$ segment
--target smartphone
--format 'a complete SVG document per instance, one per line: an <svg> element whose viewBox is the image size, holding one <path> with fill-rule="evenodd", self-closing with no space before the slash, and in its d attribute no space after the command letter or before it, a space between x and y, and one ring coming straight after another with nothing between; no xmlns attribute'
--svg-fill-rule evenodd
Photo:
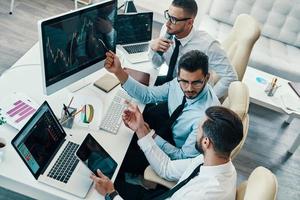
<svg viewBox="0 0 300 200"><path fill-rule="evenodd" d="M80 146L76 153L77 157L96 175L97 175L97 169L99 169L103 174L111 179L117 167L117 163L92 136L91 134L88 134Z"/></svg>

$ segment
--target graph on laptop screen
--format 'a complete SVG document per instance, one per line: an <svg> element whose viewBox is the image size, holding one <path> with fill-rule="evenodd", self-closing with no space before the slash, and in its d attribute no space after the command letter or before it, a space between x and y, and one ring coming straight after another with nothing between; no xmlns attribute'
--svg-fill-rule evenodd
<svg viewBox="0 0 300 200"><path fill-rule="evenodd" d="M116 24L117 34L117 43L120 44L129 44L133 43L146 42L151 40L152 32L152 25L153 13L151 12L146 12L142 13L135 13L119 14L117 20Z"/></svg>
<svg viewBox="0 0 300 200"><path fill-rule="evenodd" d="M117 12L117 0L107 1L92 5L81 9L40 21L38 24L41 54L41 60L44 89L44 93L50 94L71 84L102 68L104 64L105 54L107 49L115 51L116 45L116 38L115 23Z"/></svg>

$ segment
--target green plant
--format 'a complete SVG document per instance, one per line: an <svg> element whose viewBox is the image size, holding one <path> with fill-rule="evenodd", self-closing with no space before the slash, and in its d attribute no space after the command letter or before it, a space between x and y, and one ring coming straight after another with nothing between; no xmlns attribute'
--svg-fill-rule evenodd
<svg viewBox="0 0 300 200"><path fill-rule="evenodd" d="M0 109L0 125L2 125L6 123L5 119L2 115L1 117L1 107Z"/></svg>

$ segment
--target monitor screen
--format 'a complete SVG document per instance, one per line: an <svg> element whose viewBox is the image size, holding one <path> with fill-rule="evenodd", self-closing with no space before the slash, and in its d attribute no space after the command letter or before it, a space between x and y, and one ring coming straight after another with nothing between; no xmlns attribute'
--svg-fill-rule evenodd
<svg viewBox="0 0 300 200"><path fill-rule="evenodd" d="M116 24L117 34L117 44L129 44L133 43L146 42L151 40L152 34L152 32L153 12L146 12L142 13L134 13L122 14L118 15Z"/></svg>
<svg viewBox="0 0 300 200"><path fill-rule="evenodd" d="M42 63L43 74L45 93L50 94L90 74L103 67L103 63L98 62L105 60L105 54L108 49L115 51L116 45L116 40L115 21L117 13L117 1L113 0L100 3L45 20L39 21L39 27Z"/></svg>
<svg viewBox="0 0 300 200"><path fill-rule="evenodd" d="M37 179L42 170L44 169L55 154L57 150L63 142L66 135L49 106L48 103L45 102L37 111L21 130L15 138L13 139L12 143L21 157L35 177Z"/></svg>

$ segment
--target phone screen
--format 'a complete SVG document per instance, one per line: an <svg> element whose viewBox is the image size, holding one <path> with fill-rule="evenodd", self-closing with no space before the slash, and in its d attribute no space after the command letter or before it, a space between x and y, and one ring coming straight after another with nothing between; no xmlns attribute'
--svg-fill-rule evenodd
<svg viewBox="0 0 300 200"><path fill-rule="evenodd" d="M97 175L97 169L101 170L102 173L111 179L117 167L117 163L116 162L100 145L90 134L88 134L80 146L76 154L79 159L96 175Z"/></svg>

